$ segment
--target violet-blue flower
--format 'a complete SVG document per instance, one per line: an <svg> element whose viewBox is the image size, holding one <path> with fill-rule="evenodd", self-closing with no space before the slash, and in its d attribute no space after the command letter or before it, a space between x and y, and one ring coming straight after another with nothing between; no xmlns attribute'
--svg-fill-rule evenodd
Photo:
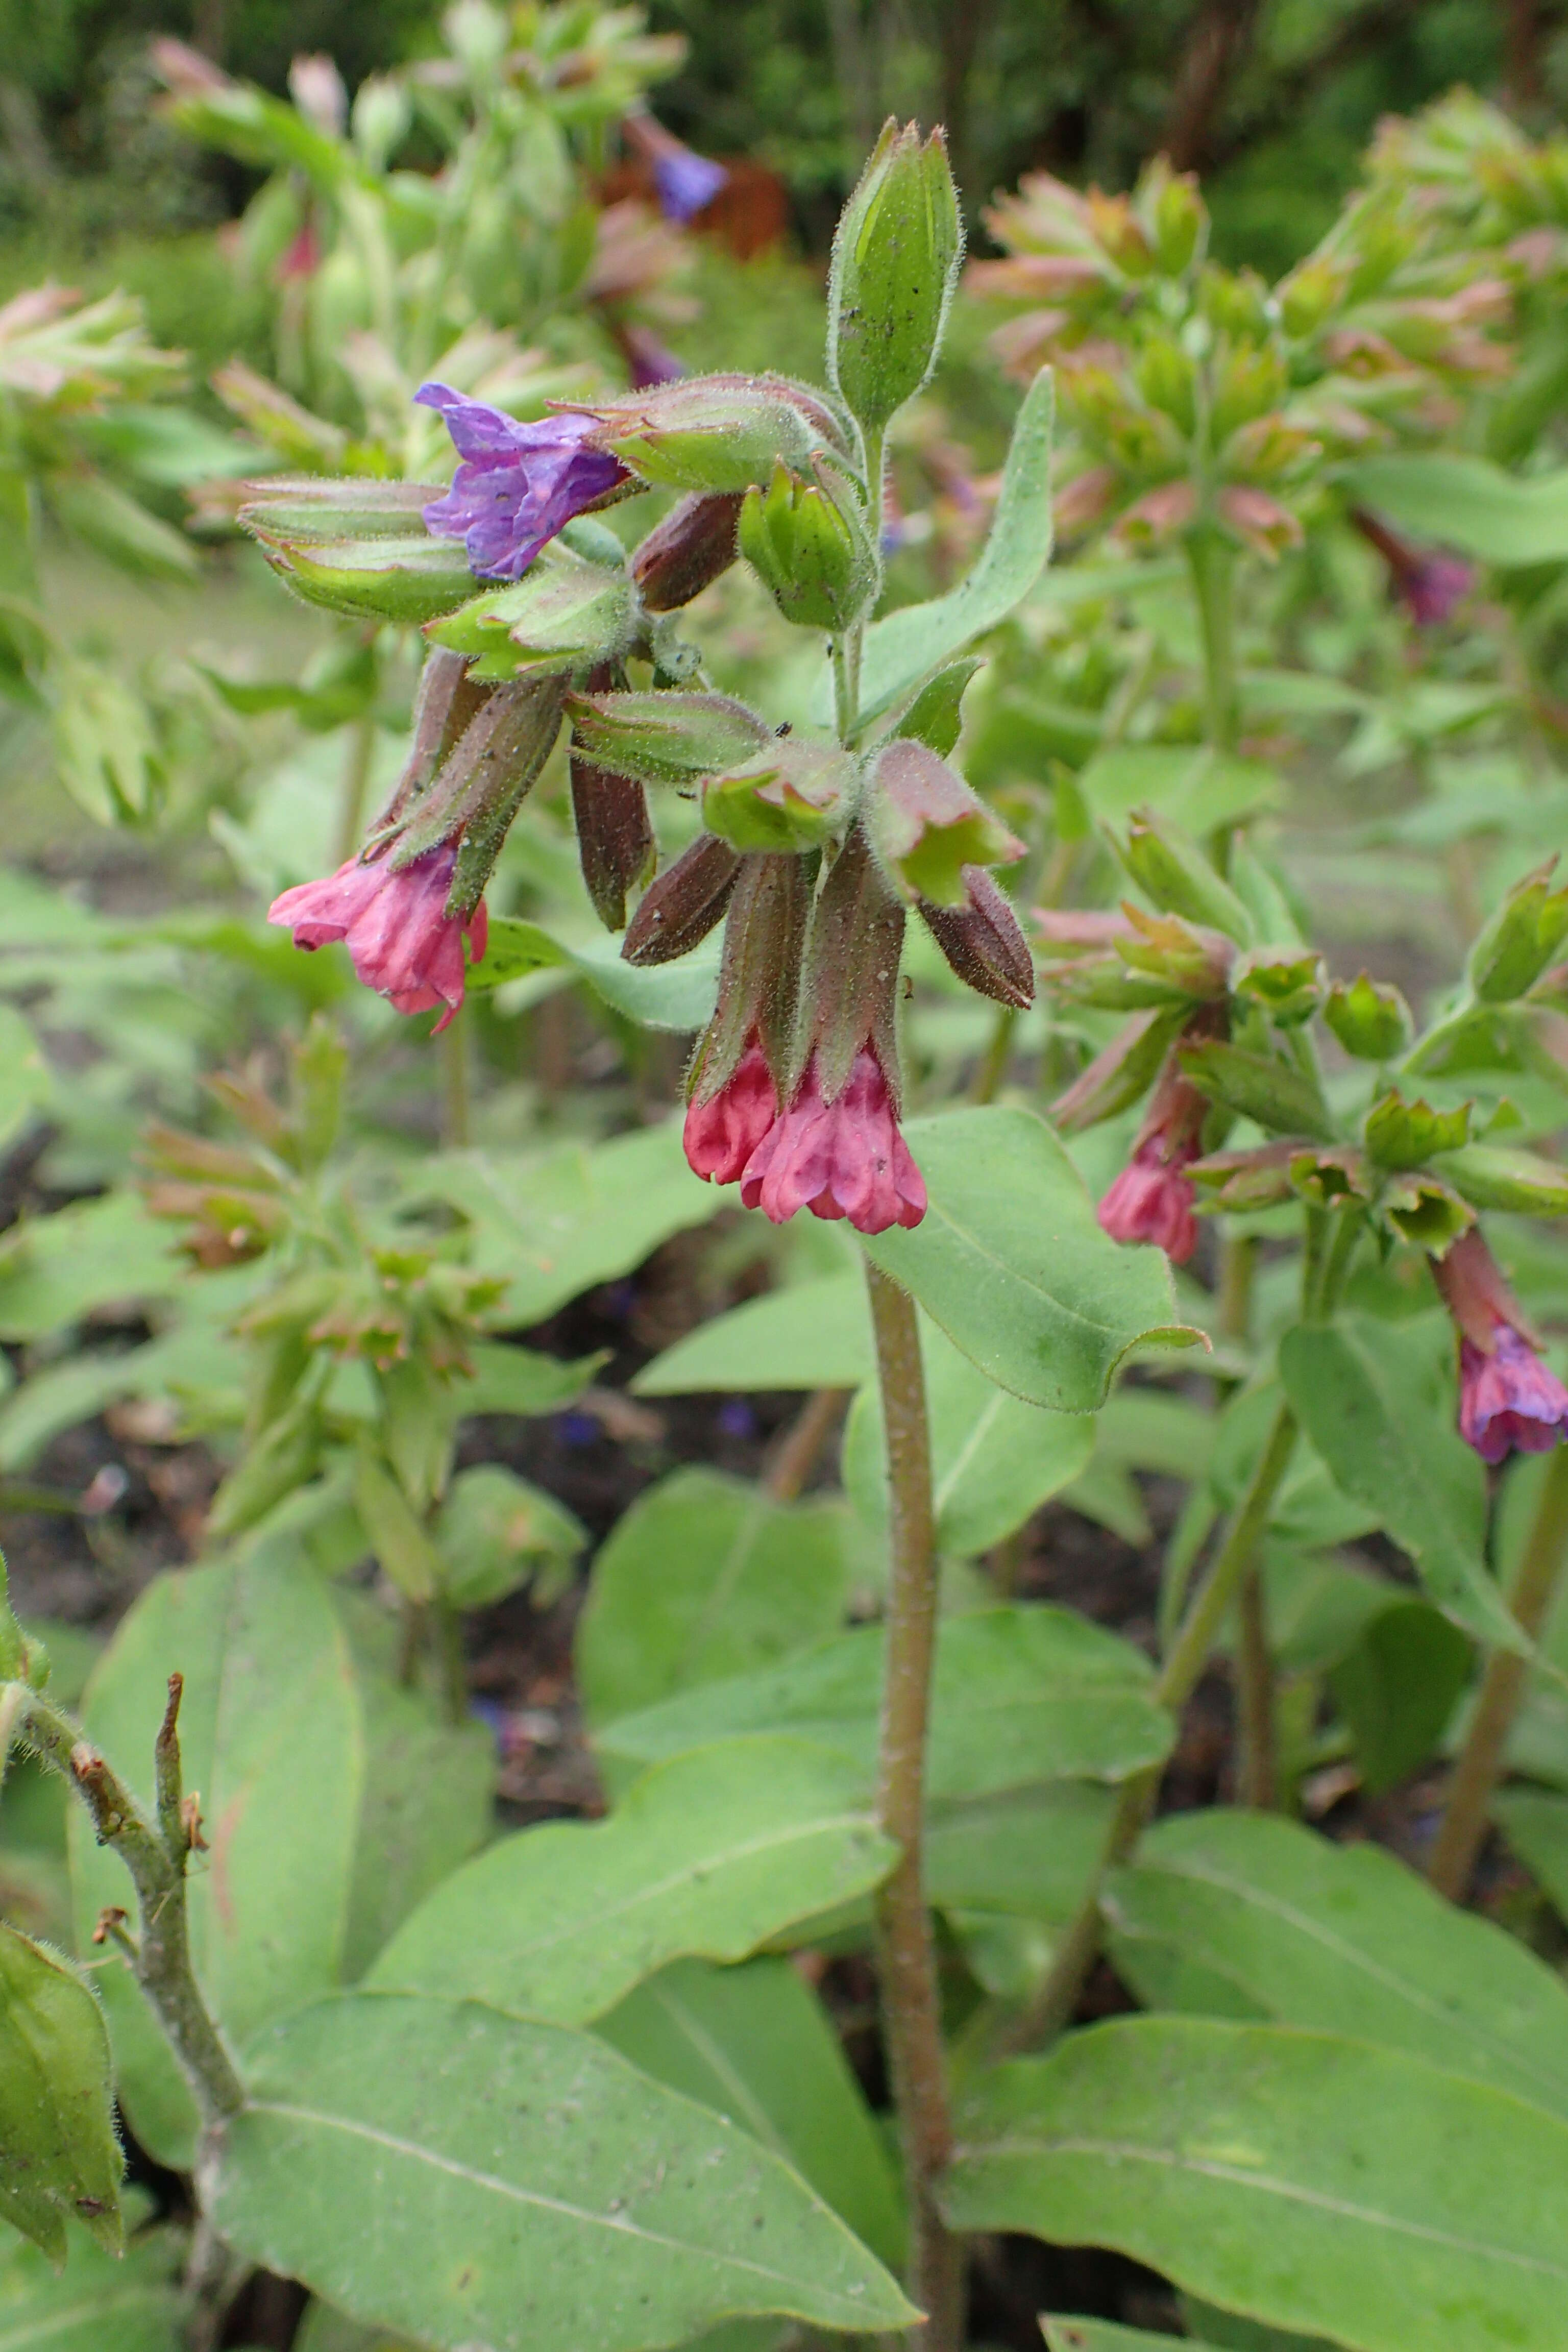
<svg viewBox="0 0 1568 2352"><path fill-rule="evenodd" d="M729 182L730 174L725 167L692 151L647 112L640 109L626 118L623 127L627 142L651 168L659 207L667 220L684 225L710 202Z"/></svg>
<svg viewBox="0 0 1568 2352"><path fill-rule="evenodd" d="M588 438L598 427L595 417L571 413L525 424L434 381L421 385L415 400L442 413L461 459L449 491L423 509L426 527L437 535L464 539L470 568L478 577L515 580L527 571L542 549L573 517L601 502L628 477L616 458L589 445Z"/></svg>

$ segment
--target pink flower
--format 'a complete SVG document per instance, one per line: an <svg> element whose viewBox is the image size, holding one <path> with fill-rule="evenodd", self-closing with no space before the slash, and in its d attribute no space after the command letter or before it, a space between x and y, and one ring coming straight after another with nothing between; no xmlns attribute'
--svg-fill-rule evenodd
<svg viewBox="0 0 1568 2352"><path fill-rule="evenodd" d="M925 1185L899 1129L886 1076L875 1053L868 1045L857 1053L847 1084L830 1103L824 1101L814 1055L793 1101L753 1150L742 1175L742 1197L746 1207L761 1207L774 1223L783 1223L805 1206L823 1219L847 1218L861 1233L873 1235L895 1224L912 1229L926 1214Z"/></svg>
<svg viewBox="0 0 1568 2352"><path fill-rule="evenodd" d="M1531 1453L1550 1451L1568 1431L1568 1392L1525 1338L1506 1322L1496 1325L1490 1354L1465 1337L1460 1339L1460 1433L1487 1464L1500 1464L1512 1448Z"/></svg>
<svg viewBox="0 0 1568 2352"><path fill-rule="evenodd" d="M384 860L368 863L351 858L331 876L285 891L268 909L268 921L292 928L295 946L310 952L328 943L345 940L359 980L389 998L399 1013L411 1013L447 1005L435 1034L446 1028L465 999L466 974L463 940L466 932L472 960L483 958L488 936L488 914L482 899L467 918L449 918L445 910L457 857L456 843L442 845L397 871Z"/></svg>
<svg viewBox="0 0 1568 2352"><path fill-rule="evenodd" d="M1142 1143L1098 1205L1099 1224L1114 1240L1125 1243L1154 1243L1177 1265L1188 1261L1197 1246L1198 1230L1194 1212L1194 1186L1183 1171L1196 1152L1190 1144L1172 1151L1164 1136L1158 1133Z"/></svg>
<svg viewBox="0 0 1568 2352"><path fill-rule="evenodd" d="M695 1174L721 1185L739 1181L755 1150L761 1145L777 1118L778 1105L774 1084L760 1045L753 1038L730 1078L709 1101L694 1100L687 1111L683 1139L686 1156Z"/></svg>

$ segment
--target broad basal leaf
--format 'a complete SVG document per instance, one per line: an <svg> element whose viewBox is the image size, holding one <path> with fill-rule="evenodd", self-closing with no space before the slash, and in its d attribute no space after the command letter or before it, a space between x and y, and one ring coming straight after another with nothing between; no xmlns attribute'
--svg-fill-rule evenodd
<svg viewBox="0 0 1568 2352"><path fill-rule="evenodd" d="M552 1822L504 1838L439 1886L395 1937L367 1979L374 1987L471 1994L507 2011L577 2023L602 2014L641 1979L679 1956L740 1960L791 1925L868 1892L890 1868L896 1849L878 1832L852 1766L798 1739L755 1738L679 1757L642 1780L603 1823Z"/></svg>
<svg viewBox="0 0 1568 2352"><path fill-rule="evenodd" d="M0 2246L0 2345L7 2352L183 2352L183 2300L174 2284L184 2251L179 2234L169 2229L146 2230L131 2239L122 2257L110 2254L78 2228L69 2229L64 2272L57 2276L39 2249L17 2240Z"/></svg>
<svg viewBox="0 0 1568 2352"><path fill-rule="evenodd" d="M198 1979L219 2022L235 2042L269 2017L336 1984L342 1966L364 1763L364 1732L349 1648L323 1581L284 1539L259 1542L218 1566L161 1576L132 1608L89 1683L83 1710L87 1729L148 1808L153 1801L153 1755L171 1672L186 1678L180 1727L186 1790L199 1790L209 1851L188 1882L192 1944ZM99 1971L121 2097L136 2136L162 2163L189 2166L195 2121L189 2095L127 1966L117 1963ZM71 1867L79 1942L84 1947L102 1906L126 1904L130 1879L113 1851L96 1845L82 1807L71 1809Z"/></svg>
<svg viewBox="0 0 1568 2352"><path fill-rule="evenodd" d="M926 1181L930 1205L921 1224L908 1232L895 1228L864 1244L873 1261L908 1290L960 1349L993 1381L1033 1403L1066 1412L1090 1413L1105 1401L1115 1369L1140 1341L1196 1344L1199 1335L1178 1323L1167 1259L1158 1250L1123 1248L1101 1232L1085 1183L1048 1127L1023 1108L992 1107L911 1120L904 1132Z"/></svg>
<svg viewBox="0 0 1568 2352"><path fill-rule="evenodd" d="M1560 2341L1568 2285L1568 2124L1505 2093L1363 2042L1275 2026L1163 2017L1115 2021L1068 2037L1050 2058L1003 2065L978 2090L959 2125L959 2149L942 2200L952 2225L963 2230L1029 2231L1057 2244L1109 2246L1158 2270L1205 2302L1363 2352L1546 2352Z"/></svg>
<svg viewBox="0 0 1568 2352"><path fill-rule="evenodd" d="M595 2032L653 2078L720 2112L789 2163L890 2269L900 2269L904 2256L904 2217L890 2151L847 2064L840 2039L820 2004L789 1959L766 1956L730 1969L680 1960L641 1985L595 2025Z"/></svg>
<svg viewBox="0 0 1568 2352"><path fill-rule="evenodd" d="M36 2242L58 2269L67 2260L66 2218L79 2219L110 2252L118 2252L123 2237L119 2194L123 2161L114 2130L109 2044L102 2014L86 1982L59 1957L0 1921L0 2214Z"/></svg>
<svg viewBox="0 0 1568 2352"><path fill-rule="evenodd" d="M810 1389L826 1386L857 1388L875 1375L876 1363L864 1276L858 1268L805 1282L754 1298L698 1328L646 1366L631 1384L638 1394L659 1395L710 1391Z"/></svg>
<svg viewBox="0 0 1568 2352"><path fill-rule="evenodd" d="M983 1611L946 1620L941 1629L934 1678L929 1783L934 1800L972 1798L1058 1778L1119 1778L1163 1758L1170 1746L1170 1720L1148 1696L1152 1672L1141 1653L1064 1609L1033 1606ZM843 1635L776 1668L710 1684L613 1723L598 1741L608 1759L648 1764L715 1741L739 1740L759 1732L787 1733L836 1750L850 1759L868 1794L874 1784L883 1657L882 1632L870 1626Z"/></svg>
<svg viewBox="0 0 1568 2352"><path fill-rule="evenodd" d="M165 1297L180 1286L183 1269L172 1248L168 1229L150 1218L137 1195L114 1192L13 1225L0 1244L0 1339L26 1341L72 1324L89 1311L112 1304Z"/></svg>
<svg viewBox="0 0 1568 2352"><path fill-rule="evenodd" d="M1370 1843L1343 1847L1278 1817L1231 1811L1180 1814L1157 1824L1141 1842L1136 1863L1112 1876L1107 1904L1119 1947L1135 1970L1140 1945L1147 1940L1174 1948L1187 1962L1237 1983L1262 2012L1288 2025L1345 2031L1528 2098L1568 2119L1568 1988L1552 1969L1501 1929L1447 1903L1395 1857Z"/></svg>
<svg viewBox="0 0 1568 2352"><path fill-rule="evenodd" d="M889 2275L788 2167L721 2116L649 2080L593 2035L504 2016L472 2001L359 1993L323 2002L269 2027L246 2054L251 2102L228 2129L212 2203L215 2227L247 2259L298 2278L360 2320L380 2323L446 2352L483 2345L491 2352L625 2352L675 2344L723 2318L778 2311L819 2326L868 2333L909 2325L912 2312Z"/></svg>
<svg viewBox="0 0 1568 2352"><path fill-rule="evenodd" d="M851 1571L843 1505L818 1501L788 1507L771 1501L762 1489L704 1469L680 1469L642 1495L619 1521L595 1558L588 1601L578 1624L576 1665L589 1718L597 1724L655 1703L679 1690L753 1668L813 1644L837 1629L843 1618Z"/></svg>

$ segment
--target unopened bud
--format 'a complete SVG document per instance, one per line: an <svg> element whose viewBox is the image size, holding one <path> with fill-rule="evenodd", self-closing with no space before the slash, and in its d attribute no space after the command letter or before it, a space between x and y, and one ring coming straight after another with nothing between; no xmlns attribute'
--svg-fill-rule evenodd
<svg viewBox="0 0 1568 2352"><path fill-rule="evenodd" d="M1240 960L1233 971L1230 985L1236 994L1252 999L1279 1028L1294 1027L1311 1018L1323 996L1323 969L1321 958L1314 952L1276 949L1261 949Z"/></svg>
<svg viewBox="0 0 1568 2352"><path fill-rule="evenodd" d="M737 555L737 529L742 493L731 492L715 495L690 494L677 504L638 545L630 558L630 568L646 608L651 612L669 612L689 604L729 568Z"/></svg>
<svg viewBox="0 0 1568 2352"><path fill-rule="evenodd" d="M649 783L689 784L742 763L776 740L767 724L743 704L723 695L670 690L573 695L566 700L576 748L602 766Z"/></svg>
<svg viewBox="0 0 1568 2352"><path fill-rule="evenodd" d="M812 450L824 446L847 458L845 431L820 394L779 375L728 373L679 380L593 406L587 411L598 421L593 441L647 482L709 495L741 493L771 478L774 467L781 462L800 474L809 472Z"/></svg>
<svg viewBox="0 0 1568 2352"><path fill-rule="evenodd" d="M1207 216L1195 173L1170 172L1162 156L1150 166L1138 193L1139 208L1151 226L1158 267L1166 276L1180 276L1192 264L1207 226Z"/></svg>
<svg viewBox="0 0 1568 2352"><path fill-rule="evenodd" d="M1155 334L1142 349L1133 374L1142 397L1171 417L1184 433L1192 433L1195 417L1196 373L1193 361L1173 334Z"/></svg>
<svg viewBox="0 0 1568 2352"><path fill-rule="evenodd" d="M956 976L976 992L1017 1010L1026 1010L1033 1003L1035 990L1033 960L1011 903L984 866L970 865L961 869L967 902L958 907L939 905L922 897L916 899L916 909Z"/></svg>
<svg viewBox="0 0 1568 2352"><path fill-rule="evenodd" d="M618 662L631 647L638 629L632 590L624 564L609 565L586 561L556 541L542 550L521 579L478 595L426 630L430 641L468 656L476 681L498 681L554 670L578 672Z"/></svg>
<svg viewBox="0 0 1568 2352"><path fill-rule="evenodd" d="M1150 1008L1138 1011L1050 1107L1052 1122L1063 1135L1079 1132L1116 1115L1138 1100L1163 1064L1169 1047L1188 1019L1191 1006L1184 1001L1174 1008Z"/></svg>
<svg viewBox="0 0 1568 2352"><path fill-rule="evenodd" d="M855 773L853 761L832 746L811 744L786 738L774 740L752 758L705 781L702 792L703 818L710 830L742 851L796 852L821 845L837 827Z"/></svg>
<svg viewBox="0 0 1568 2352"><path fill-rule="evenodd" d="M1435 1154L1455 1152L1468 1141L1470 1107L1467 1102L1450 1111L1436 1110L1422 1099L1410 1104L1393 1089L1375 1102L1364 1123L1364 1142L1369 1155L1382 1167L1398 1170L1421 1169Z"/></svg>
<svg viewBox="0 0 1568 2352"><path fill-rule="evenodd" d="M1211 429L1215 446L1220 446L1231 433L1249 422L1278 408L1288 389L1285 369L1278 353L1270 345L1243 345L1226 352L1216 364L1211 415Z"/></svg>
<svg viewBox="0 0 1568 2352"><path fill-rule="evenodd" d="M1524 994L1548 967L1568 931L1568 887L1552 892L1549 886L1556 863L1555 857L1518 884L1476 940L1468 960L1468 979L1477 997L1487 1003L1509 1003Z"/></svg>
<svg viewBox="0 0 1568 2352"><path fill-rule="evenodd" d="M1124 902L1121 911L1128 928L1113 940L1119 961L1134 971L1144 972L1190 996L1202 1000L1216 1000L1226 993L1235 957L1234 944L1222 933L1189 924L1177 915L1151 916L1130 902Z"/></svg>
<svg viewBox="0 0 1568 2352"><path fill-rule="evenodd" d="M900 128L889 117L840 218L835 238L829 281L828 373L861 424L875 433L927 383L936 360L963 251L963 229L942 130L938 129L922 144L915 123Z"/></svg>
<svg viewBox="0 0 1568 2352"><path fill-rule="evenodd" d="M661 964L683 956L706 938L725 912L742 868L742 856L729 843L704 833L650 882L626 930L622 948L623 960L639 967Z"/></svg>
<svg viewBox="0 0 1568 2352"><path fill-rule="evenodd" d="M1243 946L1248 942L1252 927L1244 904L1212 867L1194 844L1159 819L1152 810L1142 810L1131 817L1121 857L1130 874L1157 907L1222 932Z"/></svg>
<svg viewBox="0 0 1568 2352"><path fill-rule="evenodd" d="M1210 1197L1215 1206L1239 1214L1279 1206L1292 1198L1290 1166L1298 1147L1289 1140L1278 1140L1247 1150L1216 1151L1188 1162L1184 1173Z"/></svg>
<svg viewBox="0 0 1568 2352"><path fill-rule="evenodd" d="M1283 326L1289 336L1302 338L1312 335L1342 303L1351 272L1349 264L1321 255L1310 256L1279 284L1277 296Z"/></svg>
<svg viewBox="0 0 1568 2352"><path fill-rule="evenodd" d="M634 780L606 771L578 754L569 761L570 782L583 880L600 920L608 930L618 931L626 926L626 895L645 881L657 857L657 843L643 785Z"/></svg>
<svg viewBox="0 0 1568 2352"><path fill-rule="evenodd" d="M741 550L770 592L785 619L798 625L838 632L849 626L876 597L879 572L879 558L847 490L837 493L827 470L819 463L814 483L804 482L778 465L765 492L753 487L741 508L738 534Z"/></svg>
<svg viewBox="0 0 1568 2352"><path fill-rule="evenodd" d="M876 757L868 799L868 824L878 856L900 884L909 901L923 897L942 906L961 907L967 901L963 868L971 865L1009 865L1024 855L1024 846L962 779L926 744L902 737L887 743Z"/></svg>
<svg viewBox="0 0 1568 2352"><path fill-rule="evenodd" d="M1397 987L1373 982L1364 971L1352 982L1335 982L1322 1007L1324 1022L1346 1052L1359 1059L1387 1063L1407 1049L1415 1030L1408 1005Z"/></svg>

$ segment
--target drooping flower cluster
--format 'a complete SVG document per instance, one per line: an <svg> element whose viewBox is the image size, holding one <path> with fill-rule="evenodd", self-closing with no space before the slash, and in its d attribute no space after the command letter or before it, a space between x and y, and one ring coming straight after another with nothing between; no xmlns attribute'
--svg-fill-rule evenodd
<svg viewBox="0 0 1568 2352"><path fill-rule="evenodd" d="M309 952L339 940L347 945L357 976L406 1015L447 1005L436 1034L447 1027L465 1000L465 939L474 961L484 956L489 918L482 899L465 917L452 918L446 911L456 863L456 845L448 843L399 869L386 857L348 860L331 876L287 889L271 904L268 921L292 928L294 946Z"/></svg>
<svg viewBox="0 0 1568 2352"><path fill-rule="evenodd" d="M1513 1450L1545 1453L1568 1434L1568 1391L1546 1365L1529 1333L1522 1312L1478 1227L1470 1227L1433 1265L1434 1275L1457 1328L1459 1357L1459 1427L1461 1434L1487 1464L1497 1465Z"/></svg>

